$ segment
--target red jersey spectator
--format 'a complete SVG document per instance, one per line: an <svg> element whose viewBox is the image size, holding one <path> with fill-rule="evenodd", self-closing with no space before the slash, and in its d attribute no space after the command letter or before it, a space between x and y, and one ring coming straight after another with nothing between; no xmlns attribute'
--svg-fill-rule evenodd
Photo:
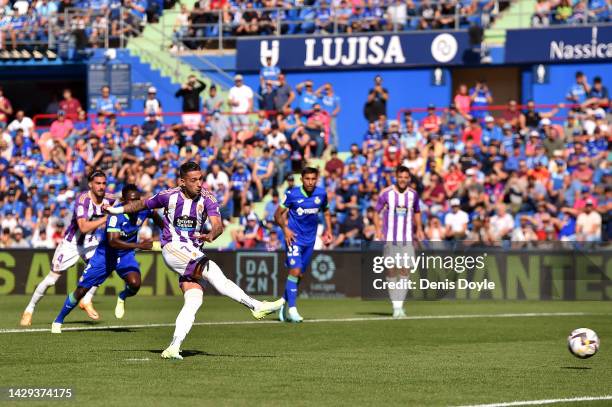
<svg viewBox="0 0 612 407"><path fill-rule="evenodd" d="M475 145L481 146L482 134L482 129L477 119L472 119L469 125L463 133L462 141L466 143L471 139Z"/></svg>
<svg viewBox="0 0 612 407"><path fill-rule="evenodd" d="M60 109L64 111L67 119L73 120L77 120L78 114L82 109L81 105L78 99L73 98L72 94L70 89L65 89L63 92L63 100L59 102Z"/></svg>
<svg viewBox="0 0 612 407"><path fill-rule="evenodd" d="M3 89L4 88L0 87L0 123L7 125L9 116L13 114L13 110L12 106L10 102L3 93Z"/></svg>
<svg viewBox="0 0 612 407"><path fill-rule="evenodd" d="M422 121L422 128L424 133L431 134L436 134L439 132L441 124L441 118L435 114L435 105L428 105L428 114Z"/></svg>

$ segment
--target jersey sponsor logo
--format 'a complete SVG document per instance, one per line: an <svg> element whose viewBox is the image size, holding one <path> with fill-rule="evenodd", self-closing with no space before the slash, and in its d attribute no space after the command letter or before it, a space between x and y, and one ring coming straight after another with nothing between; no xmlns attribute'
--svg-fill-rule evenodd
<svg viewBox="0 0 612 407"><path fill-rule="evenodd" d="M185 215L175 218L174 225L178 230L185 231L194 231L197 220L196 218Z"/></svg>
<svg viewBox="0 0 612 407"><path fill-rule="evenodd" d="M319 212L319 208L309 208L305 209L301 207L298 207L296 211L299 216L312 214L316 214Z"/></svg>
<svg viewBox="0 0 612 407"><path fill-rule="evenodd" d="M408 209L407 207L403 206L397 206L395 209L395 214L396 212L397 216L406 216Z"/></svg>

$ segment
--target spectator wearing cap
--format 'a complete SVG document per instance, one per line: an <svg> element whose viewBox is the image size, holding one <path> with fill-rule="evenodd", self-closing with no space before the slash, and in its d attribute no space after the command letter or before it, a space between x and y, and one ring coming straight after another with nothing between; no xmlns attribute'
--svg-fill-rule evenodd
<svg viewBox="0 0 612 407"><path fill-rule="evenodd" d="M238 162L235 170L232 174L230 180L230 187L232 195L232 199L234 204L234 212L231 216L237 216L240 208L244 207L248 201L248 197L252 180L251 172L246 167L244 163Z"/></svg>
<svg viewBox="0 0 612 407"><path fill-rule="evenodd" d="M264 237L263 230L255 213L251 213L246 216L246 224L241 230L232 230L232 239L235 244L236 248L240 248L251 249L256 248L258 244L262 242Z"/></svg>
<svg viewBox="0 0 612 407"><path fill-rule="evenodd" d="M261 81L259 95L259 107L260 111L275 111L275 106L276 90L272 81L271 80Z"/></svg>
<svg viewBox="0 0 612 407"><path fill-rule="evenodd" d="M457 109L456 103L451 103L448 108L443 118L442 122L445 129L447 129L449 125L449 122L452 122L456 127L460 128L465 125L466 121L462 114Z"/></svg>
<svg viewBox="0 0 612 407"><path fill-rule="evenodd" d="M502 129L495 123L495 119L489 115L485 117L485 126L482 130L482 144L486 146L490 145L494 141L502 142L503 136Z"/></svg>
<svg viewBox="0 0 612 407"><path fill-rule="evenodd" d="M304 114L308 115L313 110L313 106L319 102L319 98L315 92L313 83L311 80L307 80L296 85L296 92L298 93L297 102L297 106Z"/></svg>
<svg viewBox="0 0 612 407"><path fill-rule="evenodd" d="M73 120L77 120L79 113L84 111L79 100L73 97L72 92L70 89L67 88L63 90L63 99L59 103L59 109L64 111L68 119Z"/></svg>
<svg viewBox="0 0 612 407"><path fill-rule="evenodd" d="M104 116L109 116L117 113L122 111L122 107L115 96L110 94L110 87L105 85L101 89L101 96L95 99L94 104L94 109L98 112L104 114Z"/></svg>
<svg viewBox="0 0 612 407"><path fill-rule="evenodd" d="M13 229L12 235L12 239L9 244L9 248L25 249L31 247L29 241L25 239L24 238L24 233L22 228L20 227L15 227L17 228Z"/></svg>
<svg viewBox="0 0 612 407"><path fill-rule="evenodd" d="M491 93L485 80L478 80L475 86L469 92L470 102L471 100L470 109L470 114L473 118L480 119L484 118L488 113L488 106L493 102L493 98Z"/></svg>
<svg viewBox="0 0 612 407"><path fill-rule="evenodd" d="M243 76L239 74L234 76L234 86L231 87L228 94L228 102L232 115L233 126L236 131L248 130L249 122L248 113L253 112L253 92L251 88L243 83Z"/></svg>
<svg viewBox="0 0 612 407"><path fill-rule="evenodd" d="M52 123L50 127L49 133L50 137L54 140L63 140L67 138L70 134L73 128L73 124L71 120L67 118L65 113L62 109L57 112L57 118ZM42 138L46 137L43 134Z"/></svg>
<svg viewBox="0 0 612 407"><path fill-rule="evenodd" d="M466 237L468 228L469 218L467 213L460 208L460 201L457 197L450 200L449 205L451 207L451 211L446 214L444 218L445 231L445 235L448 240L462 240Z"/></svg>
<svg viewBox="0 0 612 407"><path fill-rule="evenodd" d="M576 235L578 241L587 242L594 242L601 241L602 223L602 217L595 209L595 203L593 199L590 198L585 201L585 206L577 217L576 222Z"/></svg>
<svg viewBox="0 0 612 407"><path fill-rule="evenodd" d="M149 116L151 115L156 116L157 119L161 121L163 119L162 114L162 105L161 101L157 98L157 89L152 86L148 88L146 98L144 102L144 113Z"/></svg>
<svg viewBox="0 0 612 407"><path fill-rule="evenodd" d="M603 84L601 76L596 76L593 81L593 86L589 90L587 94L588 99L582 103L582 109L587 108L596 109L600 108L606 111L609 109L609 93L607 88Z"/></svg>
<svg viewBox="0 0 612 407"><path fill-rule="evenodd" d="M206 89L206 84L194 75L189 75L188 80L182 84L180 89L175 93L175 97L182 97L183 100L182 105L182 109L184 113L197 113L200 109L200 93Z"/></svg>
<svg viewBox="0 0 612 407"><path fill-rule="evenodd" d="M21 129L24 137L30 137L33 135L34 125L32 119L26 116L23 110L19 110L16 112L15 119L7 126L7 130L14 133Z"/></svg>

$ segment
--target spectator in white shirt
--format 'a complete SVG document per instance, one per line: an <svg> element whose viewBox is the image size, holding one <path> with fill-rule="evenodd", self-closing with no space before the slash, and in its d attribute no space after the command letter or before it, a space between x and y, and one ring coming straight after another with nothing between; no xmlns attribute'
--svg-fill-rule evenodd
<svg viewBox="0 0 612 407"><path fill-rule="evenodd" d="M596 242L601 240L602 219L600 214L594 210L594 203L592 199L587 199L585 207L580 215L578 215L576 222L576 233L578 241Z"/></svg>
<svg viewBox="0 0 612 407"><path fill-rule="evenodd" d="M496 242L509 239L514 228L514 220L512 216L506 210L506 206L503 204L499 204L497 207L496 214L491 218L491 222L493 237Z"/></svg>
<svg viewBox="0 0 612 407"><path fill-rule="evenodd" d="M458 240L464 239L466 237L469 218L466 212L460 209L460 199L454 198L450 200L451 211L445 215L444 222L446 229L446 237L451 239Z"/></svg>
<svg viewBox="0 0 612 407"><path fill-rule="evenodd" d="M15 118L8 126L8 131L13 132L17 131L18 129L22 129L25 137L30 137L34 128L34 124L31 118L25 116L24 110L20 110L16 113Z"/></svg>
<svg viewBox="0 0 612 407"><path fill-rule="evenodd" d="M228 103L231 109L233 122L236 130L246 130L249 124L248 113L253 111L253 92L251 88L243 83L243 76L239 74L234 77L235 84L236 85L230 88L228 96Z"/></svg>
<svg viewBox="0 0 612 407"><path fill-rule="evenodd" d="M209 188L214 191L218 189L220 185L224 185L227 190L229 187L229 177L225 172L221 170L219 165L216 163L211 166L211 172L207 175L206 182Z"/></svg>

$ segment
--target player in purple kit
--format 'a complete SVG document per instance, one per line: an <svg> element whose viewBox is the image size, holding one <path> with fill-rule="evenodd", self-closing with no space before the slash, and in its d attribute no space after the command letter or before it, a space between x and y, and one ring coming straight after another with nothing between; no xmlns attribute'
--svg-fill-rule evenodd
<svg viewBox="0 0 612 407"><path fill-rule="evenodd" d="M380 193L375 213L376 240L385 242L385 256L394 257L399 253L402 257L404 253L414 257L414 236L418 240L424 240L424 235L420 213L418 192L408 186L411 178L409 168L400 165L396 171L396 184L386 188ZM407 288L389 289L390 296L393 306L393 318L402 318L406 316L403 307L407 292ZM407 279L409 270L403 268L398 270L389 270L387 281L391 283L397 283Z"/></svg>
<svg viewBox="0 0 612 407"><path fill-rule="evenodd" d="M227 279L219 267L202 252L203 244L215 240L223 231L218 202L210 191L202 188L203 176L199 165L193 162L188 162L180 166L179 175L179 187L163 191L148 199L130 202L122 206L105 208L109 213L116 214L137 212L146 208L150 209L163 208L164 227L161 235L162 255L167 265L179 275L179 283L184 295L184 305L177 318L173 339L170 345L162 354L162 358L173 359L181 359L180 346L193 325L196 314L202 303L203 297L203 285L206 280L220 293L227 296L249 308L256 319L260 319L277 310L284 304L283 298L273 302L259 301L250 297L233 282ZM206 233L206 219L210 220L212 228L210 232Z"/></svg>
<svg viewBox="0 0 612 407"><path fill-rule="evenodd" d="M103 205L111 205L115 200L105 198L106 184L106 175L101 171L95 171L88 176L89 190L82 193L77 197L71 222L65 233L64 239L60 243L56 249L53 257L51 271L36 288L23 314L20 322L20 326L30 326L34 310L36 305L44 295L48 287L53 286L65 271L77 263L80 257L86 262L92 257L99 243L98 229L103 228L106 222L106 216L103 211ZM93 307L92 298L98 287L92 287L78 305L86 311L89 317L95 320L99 319L99 315Z"/></svg>

